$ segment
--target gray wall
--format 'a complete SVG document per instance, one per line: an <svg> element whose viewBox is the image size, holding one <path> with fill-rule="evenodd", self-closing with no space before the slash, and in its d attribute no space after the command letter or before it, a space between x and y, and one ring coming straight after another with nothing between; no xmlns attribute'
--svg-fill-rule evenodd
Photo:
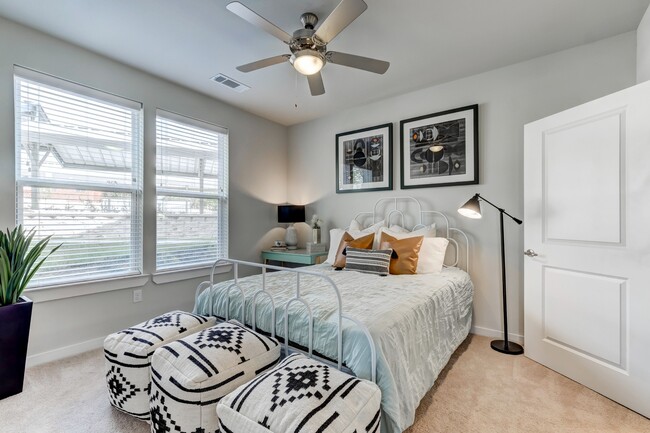
<svg viewBox="0 0 650 433"><path fill-rule="evenodd" d="M0 228L13 226L15 219L13 83L13 65L17 64L142 102L145 108L145 172L154 173L155 109L161 108L228 127L230 131L230 256L248 260L259 260L260 245L269 244L271 239L284 236L276 230L275 204L286 201L287 128L232 107L226 104L17 24L0 18L0 176ZM51 353L49 357L67 354L97 344L98 339L113 331L171 309L188 309L192 308L194 291L199 279L159 285L149 282L144 287L144 302L132 304L132 290L122 290L34 304L29 354L34 355L70 346L67 350ZM150 175L145 185L145 220L144 233L145 273L154 271L155 201L154 185Z"/></svg>
<svg viewBox="0 0 650 433"><path fill-rule="evenodd" d="M637 29L637 84L649 80L650 80L650 6L646 11Z"/></svg>
<svg viewBox="0 0 650 433"><path fill-rule="evenodd" d="M357 211L371 210L377 198L389 195L411 195L419 198L426 208L443 211L453 220L452 225L462 228L470 235L472 243L471 272L476 288L474 301L475 331L488 335L497 334L501 328L501 315L498 228L498 215L494 209L485 207L483 220L468 220L459 216L455 210L477 191L517 216L523 216L523 127L526 123L635 84L635 31L619 36L489 72L354 108L307 123L291 127L289 131L289 202L309 204L308 215L316 211L327 223L328 227L345 227ZM479 103L480 135L480 185L407 190L399 191L399 120L462 106ZM394 122L394 192L335 194L335 134L387 122ZM509 297L511 333L523 335L523 229L511 222L506 222L507 277L509 282Z"/></svg>

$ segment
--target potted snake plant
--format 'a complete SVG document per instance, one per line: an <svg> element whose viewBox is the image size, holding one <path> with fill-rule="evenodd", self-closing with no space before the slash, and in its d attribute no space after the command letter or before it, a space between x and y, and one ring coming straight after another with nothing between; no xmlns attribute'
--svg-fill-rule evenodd
<svg viewBox="0 0 650 433"><path fill-rule="evenodd" d="M0 399L20 393L23 386L26 357L32 309L32 301L22 294L29 282L50 254L57 250L60 245L51 250L45 257L40 258L51 237L44 238L31 247L35 233L33 229L27 233L21 225L11 230L0 232Z"/></svg>

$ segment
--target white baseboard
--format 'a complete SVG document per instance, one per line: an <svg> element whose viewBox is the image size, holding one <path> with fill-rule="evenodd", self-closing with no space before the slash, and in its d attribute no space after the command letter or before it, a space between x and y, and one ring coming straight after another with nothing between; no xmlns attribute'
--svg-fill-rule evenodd
<svg viewBox="0 0 650 433"><path fill-rule="evenodd" d="M503 339L503 333L501 330L497 330L489 328L481 327L477 326L473 326L470 331L473 334L494 338L499 338ZM523 345L524 341L524 336L519 334L509 333L509 340L516 343Z"/></svg>
<svg viewBox="0 0 650 433"><path fill-rule="evenodd" d="M65 358L103 347L104 336L94 339L52 350L28 356L27 359L27 367L30 367ZM478 326L473 326L470 331L473 334L494 338L502 337L502 331ZM519 344L523 344L524 336L517 334L509 333L510 340Z"/></svg>
<svg viewBox="0 0 650 433"><path fill-rule="evenodd" d="M98 338L71 345L40 353L28 356L26 364L27 367L31 367L53 361L80 354L88 351L103 347L103 342L106 337L100 337Z"/></svg>

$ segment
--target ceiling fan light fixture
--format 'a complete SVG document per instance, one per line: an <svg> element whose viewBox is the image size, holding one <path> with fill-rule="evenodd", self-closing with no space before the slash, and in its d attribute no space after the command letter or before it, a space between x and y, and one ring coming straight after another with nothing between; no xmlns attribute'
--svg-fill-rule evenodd
<svg viewBox="0 0 650 433"><path fill-rule="evenodd" d="M319 73L325 63L323 55L315 50L306 49L299 51L292 55L290 60L295 69L300 73L307 76Z"/></svg>

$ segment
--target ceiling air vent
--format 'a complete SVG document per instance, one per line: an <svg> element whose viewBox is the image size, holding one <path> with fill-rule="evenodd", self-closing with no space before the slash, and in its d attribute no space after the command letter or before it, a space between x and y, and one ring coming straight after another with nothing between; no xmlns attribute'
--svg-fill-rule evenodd
<svg viewBox="0 0 650 433"><path fill-rule="evenodd" d="M233 90L239 93L243 92L250 89L250 87L227 76L223 74L217 74L210 79L216 82Z"/></svg>

